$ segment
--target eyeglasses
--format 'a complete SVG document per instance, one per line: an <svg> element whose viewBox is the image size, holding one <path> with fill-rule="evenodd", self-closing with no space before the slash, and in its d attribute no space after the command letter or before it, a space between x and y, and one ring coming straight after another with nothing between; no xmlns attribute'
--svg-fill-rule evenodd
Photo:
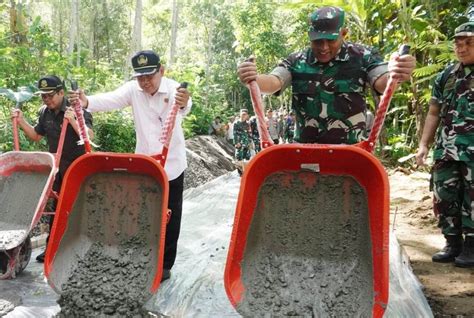
<svg viewBox="0 0 474 318"><path fill-rule="evenodd" d="M47 94L41 94L42 99L44 100L48 99L52 99L57 93L57 91L52 92Z"/></svg>
<svg viewBox="0 0 474 318"><path fill-rule="evenodd" d="M453 40L455 49L457 49L461 48L465 46L470 47L474 47L474 39L470 38L466 38L468 39L455 39L454 42Z"/></svg>
<svg viewBox="0 0 474 318"><path fill-rule="evenodd" d="M147 75L141 75L136 77L138 81L142 82L147 81L151 81L154 77L156 73L157 75L157 72L155 72L155 73Z"/></svg>

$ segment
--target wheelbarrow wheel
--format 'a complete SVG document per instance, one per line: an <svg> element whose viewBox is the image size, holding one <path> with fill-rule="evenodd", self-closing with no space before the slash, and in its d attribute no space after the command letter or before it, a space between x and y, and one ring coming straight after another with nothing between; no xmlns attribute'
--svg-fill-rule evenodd
<svg viewBox="0 0 474 318"><path fill-rule="evenodd" d="M25 240L20 246L10 250L0 252L0 278L3 279L14 278L24 270L28 264L30 260L32 251L32 246L30 236L28 236ZM11 262L11 257L16 258L16 261Z"/></svg>
<svg viewBox="0 0 474 318"><path fill-rule="evenodd" d="M19 262L16 268L16 272L17 276L19 274L25 269L31 259L32 249L31 239L29 235L23 243L22 243L19 255Z"/></svg>

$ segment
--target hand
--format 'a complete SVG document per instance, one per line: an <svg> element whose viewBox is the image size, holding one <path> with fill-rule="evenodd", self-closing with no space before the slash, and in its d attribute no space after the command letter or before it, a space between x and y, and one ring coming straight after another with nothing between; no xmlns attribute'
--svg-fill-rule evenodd
<svg viewBox="0 0 474 318"><path fill-rule="evenodd" d="M88 100L82 89L78 89L77 91L69 91L68 94L68 100L71 105L74 105L78 100L83 108L87 108L88 104Z"/></svg>
<svg viewBox="0 0 474 318"><path fill-rule="evenodd" d="M235 146L235 148L240 148L241 146L241 144L240 143L236 143Z"/></svg>
<svg viewBox="0 0 474 318"><path fill-rule="evenodd" d="M72 123L76 121L76 119L75 112L72 107L67 107L66 111L64 115L64 118L67 118L71 124Z"/></svg>
<svg viewBox="0 0 474 318"><path fill-rule="evenodd" d="M185 88L178 88L174 97L175 101L175 102L179 107L181 109L185 108L187 106L189 99L190 95L189 91Z"/></svg>
<svg viewBox="0 0 474 318"><path fill-rule="evenodd" d="M22 111L18 109L15 109L11 111L11 118L14 119L12 118L17 118L19 120L23 119L23 115Z"/></svg>
<svg viewBox="0 0 474 318"><path fill-rule="evenodd" d="M257 71L256 64L253 62L248 61L241 63L238 67L238 76L241 82L245 84L246 84L254 80L256 80L258 74Z"/></svg>
<svg viewBox="0 0 474 318"><path fill-rule="evenodd" d="M424 145L420 145L416 155L415 158L416 158L416 162L418 166L422 166L425 165L425 161L427 157L429 151L428 147Z"/></svg>
<svg viewBox="0 0 474 318"><path fill-rule="evenodd" d="M388 69L392 78L398 80L399 83L405 81L410 80L413 71L416 65L416 60L414 56L408 54L400 56L398 53L393 53L389 61L388 65Z"/></svg>

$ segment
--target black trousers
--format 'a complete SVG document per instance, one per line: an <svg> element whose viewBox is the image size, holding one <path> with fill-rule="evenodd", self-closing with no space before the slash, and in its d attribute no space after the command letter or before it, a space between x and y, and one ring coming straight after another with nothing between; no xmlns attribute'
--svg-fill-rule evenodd
<svg viewBox="0 0 474 318"><path fill-rule="evenodd" d="M65 167L61 166L55 177L54 184L53 182L52 190L56 192L58 195L62 185L64 175L65 175L67 169L70 165L70 163ZM49 220L49 232L46 241L48 244L49 240L52 228L54 221L54 215L50 215ZM55 212L56 210L58 201L56 199L52 199L51 207L51 211Z"/></svg>
<svg viewBox="0 0 474 318"><path fill-rule="evenodd" d="M175 262L177 251L177 244L179 236L181 223L182 209L183 200L184 180L184 171L179 177L173 180L169 181L169 192L168 207L171 211L171 216L168 224L166 229L165 244L164 257L164 261L163 265L164 269L171 269Z"/></svg>

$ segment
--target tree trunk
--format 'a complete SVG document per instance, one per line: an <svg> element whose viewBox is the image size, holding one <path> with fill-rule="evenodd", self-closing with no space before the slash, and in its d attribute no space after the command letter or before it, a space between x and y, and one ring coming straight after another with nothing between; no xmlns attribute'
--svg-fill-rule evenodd
<svg viewBox="0 0 474 318"><path fill-rule="evenodd" d="M13 36L12 37L13 42L17 44L22 44L26 43L26 36L27 30L26 21L23 10L23 6L21 2L17 4L14 0L11 0L10 3L11 7L10 8L10 30Z"/></svg>
<svg viewBox="0 0 474 318"><path fill-rule="evenodd" d="M134 23L134 24L131 42L131 55L140 50L141 50L142 46L142 40L141 42L142 36L142 0L136 0Z"/></svg>
<svg viewBox="0 0 474 318"><path fill-rule="evenodd" d="M205 102L205 106L209 108L209 100L210 80L211 76L210 72L211 66L213 62L213 48L212 44L214 29L214 11L212 7L210 8L209 25L207 36L207 57L206 68L205 72L206 78Z"/></svg>
<svg viewBox="0 0 474 318"><path fill-rule="evenodd" d="M58 31L57 29L58 34L59 44L59 51L61 56L63 55L64 51L64 41L63 32L64 28L63 27L64 23L62 11L63 7L63 1L59 0L58 7L54 6L54 9L53 14L58 17L58 21L57 26L58 24Z"/></svg>
<svg viewBox="0 0 474 318"><path fill-rule="evenodd" d="M77 51L76 60L76 66L79 67L80 67L81 63L81 59L80 61L81 55L81 47L80 24L80 0L76 0L77 2L76 21L76 53Z"/></svg>
<svg viewBox="0 0 474 318"><path fill-rule="evenodd" d="M173 0L172 8L173 12L172 20L171 33L170 54L169 61L168 65L170 66L174 63L176 48L177 37L178 21L178 12L179 8L177 4L177 0Z"/></svg>
<svg viewBox="0 0 474 318"><path fill-rule="evenodd" d="M67 52L69 61L69 64L72 65L73 63L73 57L74 47L76 42L77 28L77 21L78 4L78 0L72 0L71 3L71 17L69 33L69 44Z"/></svg>
<svg viewBox="0 0 474 318"><path fill-rule="evenodd" d="M110 64L112 61L110 43L109 23L108 8L107 1L104 0L102 4L103 12L104 15L105 13L105 21L104 25L106 37L106 48L107 60ZM97 54L100 55L100 53Z"/></svg>

